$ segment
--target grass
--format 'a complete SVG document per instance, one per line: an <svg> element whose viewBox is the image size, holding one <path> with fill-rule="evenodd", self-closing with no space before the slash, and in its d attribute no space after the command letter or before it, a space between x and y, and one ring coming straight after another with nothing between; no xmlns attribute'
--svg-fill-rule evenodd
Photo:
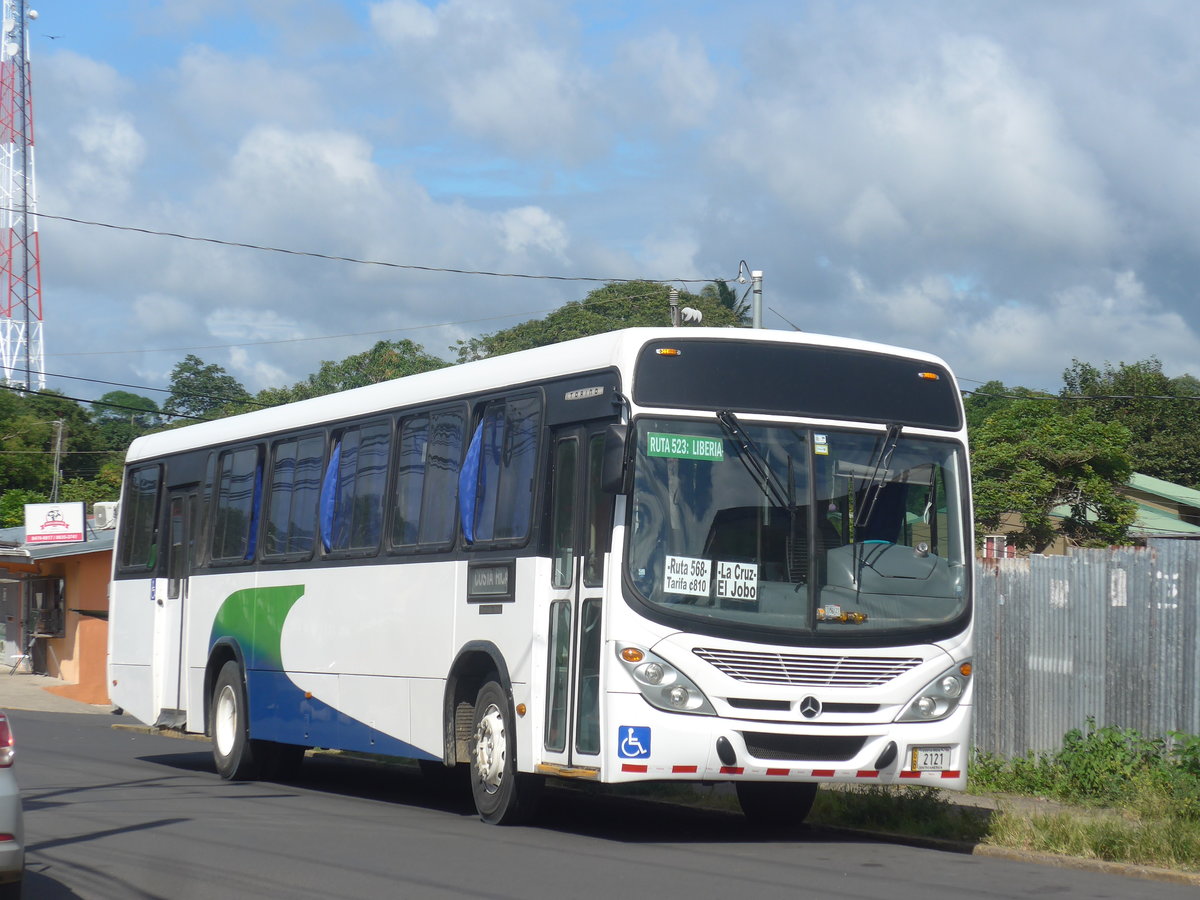
<svg viewBox="0 0 1200 900"><path fill-rule="evenodd" d="M1200 736L1173 733L1164 738L1146 738L1134 730L1097 725L1090 718L1084 728L1068 732L1059 751L1007 759L977 752L969 771L969 793L996 798L996 810L984 810L953 802L948 795L931 788L890 787L821 791L810 819L821 824L872 829L902 835L928 837L1170 869L1192 873L1200 872Z"/></svg>

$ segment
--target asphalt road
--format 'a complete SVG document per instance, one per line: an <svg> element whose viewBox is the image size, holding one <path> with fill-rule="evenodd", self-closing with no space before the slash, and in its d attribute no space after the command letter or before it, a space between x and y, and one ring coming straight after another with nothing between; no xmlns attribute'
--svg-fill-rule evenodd
<svg viewBox="0 0 1200 900"><path fill-rule="evenodd" d="M17 772L25 800L28 847L27 897L34 898L375 898L722 898L888 898L892 900L1027 898L1196 898L1196 887L1142 881L1114 875L880 843L810 828L793 840L772 840L748 833L739 814L709 812L559 791L548 792L544 814L536 827L496 828L478 822L465 796L427 783L416 770L327 758L306 760L302 780L294 784L222 782L214 773L206 744L111 729L117 716L16 710L11 713L18 744Z"/></svg>

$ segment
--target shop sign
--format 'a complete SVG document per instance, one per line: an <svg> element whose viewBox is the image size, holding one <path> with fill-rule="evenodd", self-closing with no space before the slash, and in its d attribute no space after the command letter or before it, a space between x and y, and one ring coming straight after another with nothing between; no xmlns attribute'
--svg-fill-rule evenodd
<svg viewBox="0 0 1200 900"><path fill-rule="evenodd" d="M26 544L36 544L82 542L86 540L86 519L85 504L81 502L70 502L66 503L25 504L25 516Z"/></svg>

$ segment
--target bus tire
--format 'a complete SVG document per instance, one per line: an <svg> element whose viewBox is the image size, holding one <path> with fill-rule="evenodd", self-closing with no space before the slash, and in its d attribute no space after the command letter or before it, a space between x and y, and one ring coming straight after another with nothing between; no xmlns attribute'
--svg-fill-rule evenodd
<svg viewBox="0 0 1200 900"><path fill-rule="evenodd" d="M736 785L736 792L743 812L748 822L755 827L784 832L793 830L802 825L812 808L818 787L817 783L795 782L764 782L738 781Z"/></svg>
<svg viewBox="0 0 1200 900"><path fill-rule="evenodd" d="M226 780L252 780L258 776L259 765L254 753L254 744L249 737L248 707L245 686L240 665L237 661L229 660L222 666L215 683L210 708L209 732L211 736L214 762L219 775Z"/></svg>
<svg viewBox="0 0 1200 900"><path fill-rule="evenodd" d="M506 825L527 821L534 811L544 780L537 776L520 774L517 770L514 717L507 693L497 681L487 681L477 695L469 745L471 788L475 805L482 821L489 824Z"/></svg>

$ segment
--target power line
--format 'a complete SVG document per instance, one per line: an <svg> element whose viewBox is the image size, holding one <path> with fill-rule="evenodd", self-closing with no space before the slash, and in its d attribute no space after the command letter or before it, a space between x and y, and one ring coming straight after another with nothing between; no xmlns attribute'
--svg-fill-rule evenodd
<svg viewBox="0 0 1200 900"><path fill-rule="evenodd" d="M312 251L303 251L215 238L198 236L134 226L129 226L38 212L38 217L88 226L210 244L362 265L369 265L413 271L536 280L609 283L619 282L624 283L647 281L666 283L714 283L718 281L735 281L737 277L712 279L603 277L593 276L570 276L499 272L413 264L407 264L342 256ZM10 212L15 210L0 207Z"/></svg>
<svg viewBox="0 0 1200 900"><path fill-rule="evenodd" d="M0 388L6 389L22 395L30 394L50 397L55 399L68 400L82 404L97 405L145 414L149 411L142 408L95 400L90 400L66 395L51 391L40 391L7 384L0 382ZM211 421L208 418L181 413L165 414L169 418L191 419L197 421Z"/></svg>
<svg viewBox="0 0 1200 900"><path fill-rule="evenodd" d="M188 352L200 350L225 349L318 341L367 336L374 336L445 327L452 327L553 312L573 303L593 305L630 300L640 300L655 297L654 293L618 297L574 300L567 301L558 307L529 310L473 319L429 324L364 332L286 339L240 342L236 343L182 347L132 350L87 351L46 354L51 357L73 357L107 355L127 355L131 352L146 353L171 352Z"/></svg>
<svg viewBox="0 0 1200 900"><path fill-rule="evenodd" d="M1068 395L1041 393L1031 394L1005 394L964 389L959 388L961 393L982 397L1001 399L1023 400L1068 401L1140 400L1173 401L1200 401L1200 395L1117 395L1105 394L1083 395Z"/></svg>
<svg viewBox="0 0 1200 900"><path fill-rule="evenodd" d="M83 382L170 394L181 397L231 403L236 402L269 409L270 404L261 403L246 396L235 397L189 393L169 388L164 388L49 372L42 372L43 376L79 381ZM609 298L596 298L586 297L580 300L568 301L563 306L574 304L585 305L590 307L625 301L635 301L647 299L657 296L657 292L632 295L625 295ZM138 409L126 406L98 401L84 401L120 409L129 409L149 414L171 415L152 410ZM348 337L389 333L404 329L390 329L386 331L330 336L331 337ZM269 341L219 346L250 346L256 343L283 343ZM414 326L414 328L441 327L436 325ZM305 338L297 340L319 340L327 338ZM206 348L178 348L184 350ZM511 316L499 316L494 318L508 318ZM511 315L524 315L529 313L517 313ZM466 323L445 323L449 325ZM63 355L83 355L81 354L59 354ZM114 351L124 353L129 351Z"/></svg>
<svg viewBox="0 0 1200 900"><path fill-rule="evenodd" d="M47 354L53 357L70 357L108 355L127 355L132 352L145 353L172 352L188 352L198 350L207 350L321 341L355 337L372 336L444 327L449 327L510 318L548 311L543 309L518 312L469 320L412 326L374 331L285 339L253 341L224 344L134 350L88 351Z"/></svg>

